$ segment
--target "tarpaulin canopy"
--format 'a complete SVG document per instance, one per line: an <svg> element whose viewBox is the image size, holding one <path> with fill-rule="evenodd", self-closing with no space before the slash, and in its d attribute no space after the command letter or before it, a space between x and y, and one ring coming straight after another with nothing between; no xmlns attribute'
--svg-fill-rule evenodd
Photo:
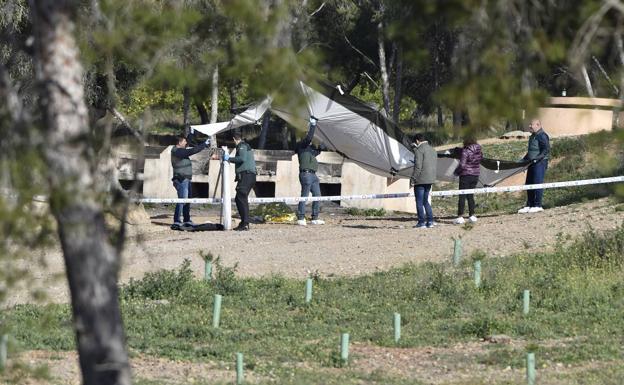
<svg viewBox="0 0 624 385"><path fill-rule="evenodd" d="M270 98L250 107L242 113L235 116L231 121L207 125L191 126L198 131L210 135L258 122L267 109L293 126L306 131L309 115L318 119L315 137L329 148L373 173L391 178L409 178L412 174L414 155L411 146L411 140L392 120L388 119L384 112L350 95L345 94L335 87L321 81L313 87L299 81L297 92L302 92L306 105L294 109L272 103ZM485 158L481 163L481 173L478 186L492 186L517 173L524 171L528 166L528 162L514 162ZM453 173L458 164L459 154L455 152L448 154L438 153L437 180L452 181L458 179Z"/></svg>

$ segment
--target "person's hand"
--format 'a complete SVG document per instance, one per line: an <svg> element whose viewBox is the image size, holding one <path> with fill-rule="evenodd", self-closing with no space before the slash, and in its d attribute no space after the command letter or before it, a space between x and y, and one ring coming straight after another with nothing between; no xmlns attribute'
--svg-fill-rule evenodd
<svg viewBox="0 0 624 385"><path fill-rule="evenodd" d="M230 156L229 155L227 152L224 152L222 159L225 161L229 161Z"/></svg>
<svg viewBox="0 0 624 385"><path fill-rule="evenodd" d="M444 153L444 155L449 155L452 153L448 150L447 149Z"/></svg>
<svg viewBox="0 0 624 385"><path fill-rule="evenodd" d="M411 178L410 179L410 187L414 187L415 185L415 180Z"/></svg>
<svg viewBox="0 0 624 385"><path fill-rule="evenodd" d="M309 122L310 126L316 126L317 122L317 119L315 117L311 116L310 115Z"/></svg>
<svg viewBox="0 0 624 385"><path fill-rule="evenodd" d="M191 135L193 135L195 130L194 130L193 126L192 128L191 126L189 131Z"/></svg>
<svg viewBox="0 0 624 385"><path fill-rule="evenodd" d="M205 140L204 144L205 142L206 146L210 146L211 142L211 138L209 137Z"/></svg>

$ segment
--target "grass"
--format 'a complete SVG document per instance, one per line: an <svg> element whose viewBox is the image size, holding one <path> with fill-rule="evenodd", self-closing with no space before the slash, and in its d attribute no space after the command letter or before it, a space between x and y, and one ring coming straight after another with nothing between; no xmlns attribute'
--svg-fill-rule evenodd
<svg viewBox="0 0 624 385"><path fill-rule="evenodd" d="M439 263L413 265L361 277L330 279L315 277L313 303L304 304L304 281L275 276L257 279L236 277L233 267L224 267L215 259L215 277L211 282L195 279L187 261L174 271L158 271L123 286L120 297L128 341L132 352L180 360L217 362L223 367L230 365L235 352L245 353L245 369L289 383L318 383L314 370L328 371L326 383L377 383L373 376L342 367L338 357L339 334L348 331L353 342L370 345L393 347L392 314L399 311L402 318L402 337L398 347L447 346L480 339L492 334L504 334L525 341L542 363L584 364L592 360L605 361L621 360L624 349L624 231L623 224L618 230L599 234L591 232L576 240L561 240L555 251L547 254L525 254L504 258L489 258L481 252L476 258L482 259L482 286L475 289L472 279L472 258L466 258L458 268ZM71 350L75 347L68 305L19 305L1 315L2 324L24 349ZM469 359L493 368L522 368L525 349L516 347L492 345L486 352ZM212 301L215 293L223 294L221 329L212 329ZM531 289L531 312L527 317L522 315L522 290ZM381 377L379 383L405 383L400 379ZM567 342L552 345L553 340Z"/></svg>

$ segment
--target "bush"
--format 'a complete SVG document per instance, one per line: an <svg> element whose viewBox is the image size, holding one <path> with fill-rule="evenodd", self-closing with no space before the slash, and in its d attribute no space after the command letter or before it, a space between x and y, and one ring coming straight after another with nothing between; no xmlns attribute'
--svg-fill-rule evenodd
<svg viewBox="0 0 624 385"><path fill-rule="evenodd" d="M193 273L190 267L190 259L185 259L178 270L162 270L148 273L140 280L131 279L129 283L121 288L121 297L124 299L134 299L138 298L154 300L175 298L181 295L186 287L193 281Z"/></svg>

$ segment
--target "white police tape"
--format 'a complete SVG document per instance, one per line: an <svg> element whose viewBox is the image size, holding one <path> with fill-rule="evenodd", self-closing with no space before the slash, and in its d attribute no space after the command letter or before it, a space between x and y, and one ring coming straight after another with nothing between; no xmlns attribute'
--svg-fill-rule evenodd
<svg viewBox="0 0 624 385"><path fill-rule="evenodd" d="M434 197L459 195L525 191L526 190L560 188L600 184L619 183L624 182L624 176L612 177L548 183L528 185L477 188L473 189L455 190L432 191L430 195ZM340 196L302 197L251 198L249 199L249 203L272 203L279 202L290 203L320 201L361 200L366 199L385 199L414 197L414 192L407 192L405 193L383 194L371 194ZM189 198L185 199L179 198L143 198L135 200L142 203L152 203L156 204L173 203L214 204L222 204L221 198Z"/></svg>

